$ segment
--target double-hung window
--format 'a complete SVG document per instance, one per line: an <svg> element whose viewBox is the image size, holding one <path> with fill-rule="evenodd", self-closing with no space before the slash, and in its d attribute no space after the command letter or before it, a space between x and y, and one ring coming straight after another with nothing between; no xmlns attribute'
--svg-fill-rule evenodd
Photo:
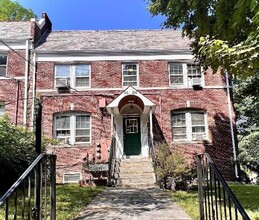
<svg viewBox="0 0 259 220"><path fill-rule="evenodd" d="M57 114L55 117L55 136L57 140L61 143L74 145L75 144L86 143L90 143L91 139L91 121L90 114L74 113L69 113L65 114Z"/></svg>
<svg viewBox="0 0 259 220"><path fill-rule="evenodd" d="M90 86L90 65L83 64L80 64L76 65L56 65L55 68L55 87L58 88L64 87L89 88Z"/></svg>
<svg viewBox="0 0 259 220"><path fill-rule="evenodd" d="M204 112L200 111L179 112L177 112L173 111L171 116L172 122L172 128L173 140L176 141L198 141L207 139L206 119L206 115Z"/></svg>
<svg viewBox="0 0 259 220"><path fill-rule="evenodd" d="M5 113L5 103L4 102L0 102L0 117L4 115Z"/></svg>
<svg viewBox="0 0 259 220"><path fill-rule="evenodd" d="M122 81L123 87L132 86L138 86L138 69L138 65L136 64L123 64L122 67Z"/></svg>
<svg viewBox="0 0 259 220"><path fill-rule="evenodd" d="M195 85L196 87L197 85L202 86L203 84L203 78L200 66L195 64L177 63L169 63L169 80L170 86L175 87L191 87Z"/></svg>
<svg viewBox="0 0 259 220"><path fill-rule="evenodd" d="M6 76L7 68L7 55L3 54L0 54L0 77L4 77Z"/></svg>

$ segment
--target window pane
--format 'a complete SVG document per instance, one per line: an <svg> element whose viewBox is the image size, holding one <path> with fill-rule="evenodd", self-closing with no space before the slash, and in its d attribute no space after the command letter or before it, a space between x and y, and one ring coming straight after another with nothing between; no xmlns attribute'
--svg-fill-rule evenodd
<svg viewBox="0 0 259 220"><path fill-rule="evenodd" d="M205 113L192 113L191 116L192 121L192 125L205 125L204 114Z"/></svg>
<svg viewBox="0 0 259 220"><path fill-rule="evenodd" d="M172 116L172 120L174 128L176 126L185 126L186 122L185 115L184 113L180 114L176 114Z"/></svg>
<svg viewBox="0 0 259 220"><path fill-rule="evenodd" d="M74 86L79 87L84 87L89 86L89 78L79 77L81 78L77 77L76 80L76 85Z"/></svg>
<svg viewBox="0 0 259 220"><path fill-rule="evenodd" d="M196 77L200 77L201 75L201 69L199 65L192 64L188 64L187 66L188 72L188 76Z"/></svg>
<svg viewBox="0 0 259 220"><path fill-rule="evenodd" d="M56 77L60 77L69 78L70 76L70 66L68 65L57 65L56 68Z"/></svg>
<svg viewBox="0 0 259 220"><path fill-rule="evenodd" d="M7 59L7 55L0 54L0 76L6 76L6 71Z"/></svg>
<svg viewBox="0 0 259 220"><path fill-rule="evenodd" d="M196 127L192 127L192 132L195 133L205 133L205 126L194 126Z"/></svg>
<svg viewBox="0 0 259 220"><path fill-rule="evenodd" d="M76 137L75 141L78 142L90 142L90 137L85 137L87 136L83 137Z"/></svg>
<svg viewBox="0 0 259 220"><path fill-rule="evenodd" d="M125 76L124 78L124 82L136 82L137 81L137 77L135 76Z"/></svg>
<svg viewBox="0 0 259 220"><path fill-rule="evenodd" d="M183 68L181 63L171 63L170 66L170 75L183 75Z"/></svg>
<svg viewBox="0 0 259 220"><path fill-rule="evenodd" d="M183 84L183 76L171 76L170 79L172 84Z"/></svg>
<svg viewBox="0 0 259 220"><path fill-rule="evenodd" d="M82 135L89 136L90 134L90 130L76 130L76 136L84 136Z"/></svg>
<svg viewBox="0 0 259 220"><path fill-rule="evenodd" d="M7 65L7 55L0 54L0 65Z"/></svg>
<svg viewBox="0 0 259 220"><path fill-rule="evenodd" d="M61 116L59 117L60 116L56 117L56 125L57 129L70 129L70 116Z"/></svg>
<svg viewBox="0 0 259 220"><path fill-rule="evenodd" d="M75 75L78 76L89 76L89 65L76 65L76 69L75 72L76 70Z"/></svg>
<svg viewBox="0 0 259 220"><path fill-rule="evenodd" d="M90 118L90 116L85 116L79 115L81 116L76 116L76 128L89 128Z"/></svg>

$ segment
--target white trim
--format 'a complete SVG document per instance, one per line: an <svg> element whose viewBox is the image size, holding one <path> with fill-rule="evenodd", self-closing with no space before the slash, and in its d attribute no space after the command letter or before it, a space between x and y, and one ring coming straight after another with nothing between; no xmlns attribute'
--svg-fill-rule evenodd
<svg viewBox="0 0 259 220"><path fill-rule="evenodd" d="M170 87L140 87L136 89L140 90L138 91L145 90L193 90L192 87L176 87L178 88ZM122 91L126 88L122 88L122 87L120 88L74 88L75 89L78 91ZM202 90L207 89L225 89L228 87L224 86L206 86L202 88L204 89ZM39 92L50 92L50 93L58 91L55 89L40 89L36 91ZM2 78L5 79L11 79L9 78ZM73 88L72 86L71 89L73 89ZM1 77L0 79L2 79Z"/></svg>
<svg viewBox="0 0 259 220"><path fill-rule="evenodd" d="M154 60L172 60L187 59L185 60L193 59L193 55L190 54L186 55L146 55L140 56L142 55L122 56L107 56L109 55L103 56L75 56L63 55L43 54L39 54L41 53L37 54L37 62L48 62L46 61L53 62L63 62L84 61L133 61Z"/></svg>
<svg viewBox="0 0 259 220"><path fill-rule="evenodd" d="M63 183L78 183L82 178L82 173L80 172L64 172L63 175ZM80 179L77 181L65 181L65 175L73 175L74 174L79 174Z"/></svg>
<svg viewBox="0 0 259 220"><path fill-rule="evenodd" d="M23 124L26 128L27 124L27 119L28 97L28 92L29 70L30 72L29 65L29 55L30 51L29 44L29 40L26 40L26 44L25 59L25 74L24 91L24 105L23 120Z"/></svg>
<svg viewBox="0 0 259 220"><path fill-rule="evenodd" d="M11 48L14 50L26 50L27 48L26 41L24 44L18 43L13 43L7 42L3 40L5 43L9 45L10 48L9 49L8 47L0 43L0 50L3 51L10 51L10 49ZM31 43L29 46L29 49L33 49L33 47Z"/></svg>

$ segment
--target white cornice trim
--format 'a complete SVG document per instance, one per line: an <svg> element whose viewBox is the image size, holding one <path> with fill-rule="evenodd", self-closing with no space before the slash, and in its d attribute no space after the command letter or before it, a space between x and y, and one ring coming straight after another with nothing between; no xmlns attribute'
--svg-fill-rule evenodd
<svg viewBox="0 0 259 220"><path fill-rule="evenodd" d="M110 55L102 56L61 56L53 55L49 54L50 55L37 54L36 62L63 62L84 61L131 61L152 60L171 60L188 59L193 59L193 55L189 54L181 55L136 55L127 56L129 55L119 56L112 56Z"/></svg>
<svg viewBox="0 0 259 220"><path fill-rule="evenodd" d="M192 87L179 88L163 87L144 87L138 88L136 87L135 89L140 91L145 90L154 91L155 93L155 90L192 90L194 91ZM81 89L77 88L75 92L84 92L105 91L123 91L126 89L124 88L93 88ZM47 93L47 92L51 93L59 91L56 89L38 89L37 92ZM226 89L226 86L209 86L207 87L203 87L203 89ZM70 90L74 92L74 90L72 89ZM61 94L63 93L58 93Z"/></svg>
<svg viewBox="0 0 259 220"><path fill-rule="evenodd" d="M7 43L9 47L6 46L0 43L0 51L9 51L11 47L14 50L26 50L27 46L26 48L26 41L23 42L25 43L9 43L5 42ZM29 48L31 51L33 48L33 47L32 43L30 43Z"/></svg>

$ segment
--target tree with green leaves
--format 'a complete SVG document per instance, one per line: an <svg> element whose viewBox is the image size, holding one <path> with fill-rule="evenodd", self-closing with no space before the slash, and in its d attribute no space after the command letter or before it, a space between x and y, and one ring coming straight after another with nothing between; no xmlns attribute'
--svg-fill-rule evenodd
<svg viewBox="0 0 259 220"><path fill-rule="evenodd" d="M35 18L36 16L32 10L31 9L27 9L22 6L17 2L19 1L5 0L0 0L0 19L1 21L20 20L28 20L31 18Z"/></svg>
<svg viewBox="0 0 259 220"><path fill-rule="evenodd" d="M13 126L7 116L3 116L5 117L0 117L0 179L5 181L0 181L0 192L8 187L17 180L20 175L25 171L34 160L36 156L35 155L35 137L34 133L28 130L22 126ZM57 144L57 141L43 136L42 143L42 151L43 153L48 145L53 145Z"/></svg>
<svg viewBox="0 0 259 220"><path fill-rule="evenodd" d="M149 11L154 15L163 14L166 18L163 27L172 28L182 28L183 35L193 39L192 50L201 63L206 67L210 66L215 73L220 67L230 73L245 76L258 74L259 61L258 57L259 45L258 41L259 35L259 7L258 0L191 0L148 0L149 4Z"/></svg>

